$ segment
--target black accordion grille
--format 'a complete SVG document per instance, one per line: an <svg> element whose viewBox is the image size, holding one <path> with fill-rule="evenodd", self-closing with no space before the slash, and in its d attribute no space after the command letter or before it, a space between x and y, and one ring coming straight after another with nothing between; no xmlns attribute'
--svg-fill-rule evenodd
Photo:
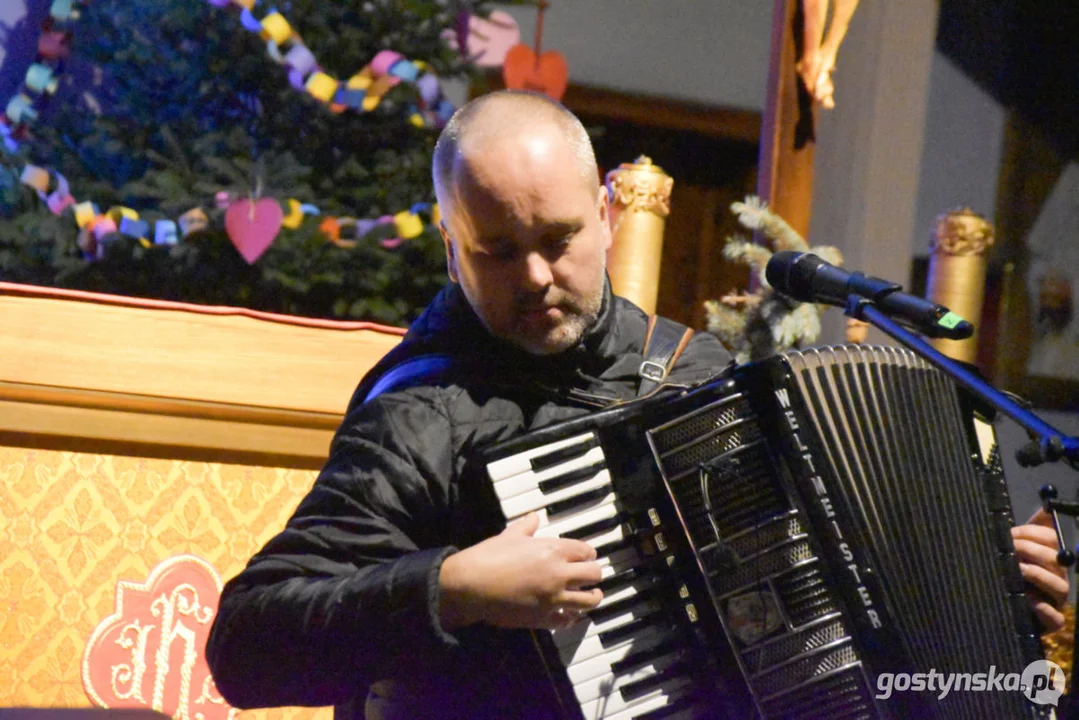
<svg viewBox="0 0 1079 720"><path fill-rule="evenodd" d="M826 615L836 612L839 608L834 594L827 585L817 566L798 569L776 579L774 585L792 626L799 627Z"/></svg>
<svg viewBox="0 0 1079 720"><path fill-rule="evenodd" d="M806 528L800 517L796 515L791 515L785 518L781 517L769 523L763 527L753 529L730 539L726 544L742 558L754 555L780 543L806 534Z"/></svg>
<svg viewBox="0 0 1079 720"><path fill-rule="evenodd" d="M712 578L711 583L716 594L721 597L743 589L750 585L756 585L761 581L803 563L815 560L816 557L808 541L796 541L753 558L743 563L733 573L728 569ZM706 571L711 569L706 567Z"/></svg>
<svg viewBox="0 0 1079 720"><path fill-rule="evenodd" d="M790 501L772 472L756 422L742 424L753 434L755 444L731 447L736 438L728 433L680 449L660 459L659 464L665 475L671 479L670 486L687 524L693 526L701 521L693 519L704 513L711 517L723 538L754 529L774 518L787 514L791 507ZM703 469L706 464L721 458L729 466L726 472ZM708 523L707 534L714 539L714 533ZM710 502L706 503L705 490Z"/></svg>
<svg viewBox="0 0 1079 720"><path fill-rule="evenodd" d="M678 447L668 453L662 455L662 463L665 472L669 478L678 478L688 472L696 473L703 464L762 440L760 429L756 422L742 421L713 432L687 444Z"/></svg>
<svg viewBox="0 0 1079 720"><path fill-rule="evenodd" d="M849 634L842 620L837 619L823 625L817 626L786 636L779 640L759 645L744 652L743 659L748 672L754 674L798 655L802 655L845 639Z"/></svg>
<svg viewBox="0 0 1079 720"><path fill-rule="evenodd" d="M766 717L788 720L817 720L824 718L839 720L849 720L878 717L871 694L860 668L855 668L831 675L807 687L795 689L765 702L764 707Z"/></svg>
<svg viewBox="0 0 1079 720"><path fill-rule="evenodd" d="M759 693L767 697L802 684L809 680L820 677L854 664L858 663L859 659L853 647L849 644L816 653L812 653L757 678L754 684Z"/></svg>
<svg viewBox="0 0 1079 720"><path fill-rule="evenodd" d="M712 494L711 508L727 508L727 512L718 517L705 506L701 483L698 477L691 477L677 486L676 492L683 514L687 530L695 543L704 546L716 541L716 528L720 537L726 538L737 533L748 532L731 544L736 547L745 548L744 555L772 546L771 537L761 537L752 530L758 526L760 518L772 518L784 515L789 509L789 503L777 492L753 492L748 486L742 495L733 495L729 503Z"/></svg>
<svg viewBox="0 0 1079 720"><path fill-rule="evenodd" d="M716 429L727 427L738 420L750 416L748 401L743 396L733 396L693 414L679 419L678 424L652 436L656 451L662 455L676 448L706 436Z"/></svg>

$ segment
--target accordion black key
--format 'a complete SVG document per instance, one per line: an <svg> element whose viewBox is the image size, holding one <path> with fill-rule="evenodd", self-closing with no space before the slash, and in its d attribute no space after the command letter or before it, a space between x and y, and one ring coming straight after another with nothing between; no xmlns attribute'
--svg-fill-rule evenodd
<svg viewBox="0 0 1079 720"><path fill-rule="evenodd" d="M543 429L488 449L483 460L507 519L537 511L542 523L537 534L579 538L595 546L603 568L604 600L585 621L565 631L534 633L564 715L573 718L1052 718L1052 706L1034 704L1012 683L1000 683L1043 656L1010 536L1011 508L991 429L944 376L904 349L848 346L797 352L736 369L693 389L675 390Z"/></svg>

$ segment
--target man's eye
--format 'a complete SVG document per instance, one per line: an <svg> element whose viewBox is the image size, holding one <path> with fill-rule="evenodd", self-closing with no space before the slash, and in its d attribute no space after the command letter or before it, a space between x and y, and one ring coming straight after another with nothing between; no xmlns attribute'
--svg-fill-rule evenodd
<svg viewBox="0 0 1079 720"><path fill-rule="evenodd" d="M569 246L576 236L577 232L571 232L555 238L549 243L552 247L563 250Z"/></svg>

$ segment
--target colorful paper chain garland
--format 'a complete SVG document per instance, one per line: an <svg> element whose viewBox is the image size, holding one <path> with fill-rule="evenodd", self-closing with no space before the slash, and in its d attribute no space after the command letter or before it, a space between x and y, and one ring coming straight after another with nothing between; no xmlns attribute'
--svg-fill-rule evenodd
<svg viewBox="0 0 1079 720"><path fill-rule="evenodd" d="M425 62L409 60L393 50L382 50L362 69L344 83L326 73L315 56L281 13L272 8L259 20L252 11L260 5L260 0L207 0L218 8L235 7L240 9L240 21L243 27L258 34L267 44L268 53L273 60L287 68L290 83L298 90L305 91L328 106L331 111L340 113L348 109L362 112L375 109L386 92L402 81L415 85L421 97L420 105L410 107L409 122L418 127L442 127L456 109L443 96L438 78Z"/></svg>
<svg viewBox="0 0 1079 720"><path fill-rule="evenodd" d="M208 0L214 7L239 7L241 26L260 35L267 43L268 53L273 60L287 68L289 81L297 89L308 93L338 113L349 109L362 112L375 109L387 91L403 81L416 85L421 99L420 104L409 108L408 121L418 127L442 127L456 109L443 95L438 78L423 61L411 61L393 50L381 50L369 64L344 83L324 72L317 59L282 14L273 8L259 20L253 13L260 0ZM9 149L14 150L20 135L38 116L38 105L56 91L63 58L68 55L73 23L90 0L53 0L49 16L43 24L35 61L27 71L22 88L8 101L0 118L0 135Z"/></svg>
<svg viewBox="0 0 1079 720"><path fill-rule="evenodd" d="M23 83L18 92L8 100L0 117L0 137L7 148L13 152L17 147L17 142L25 133L26 127L36 119L41 105L56 92L59 82L59 75L63 68L63 60L68 54L74 21L78 19L81 10L90 0L53 0L48 18L43 22L35 59L26 72Z"/></svg>
<svg viewBox="0 0 1079 720"><path fill-rule="evenodd" d="M323 71L313 54L283 16L273 8L260 21L252 12L260 0L207 0L219 8L231 6L239 7L241 24L266 40L270 58L287 67L290 83L328 105L333 112L374 110L388 90L402 81L416 84L423 104L410 110L409 121L419 127L444 125L456 108L443 97L437 77L423 61L412 61L391 50L381 50L369 64L343 84ZM68 181L60 173L29 164L22 169L21 182L33 188L56 216L72 206L75 220L80 229L78 244L88 258L100 257L104 238L115 232L140 240L147 248L152 244L168 245L210 225L205 211L194 207L175 220L163 219L151 224L131 208L115 206L103 213L93 201L78 202L71 194ZM62 59L67 55L71 35L70 26L90 0L53 0L49 18L44 22L35 61L27 71L23 90L10 99L0 120L0 135L9 149L14 150L16 138L38 117L34 104L56 91ZM320 230L332 243L349 249L376 227L393 224L397 236L380 241L384 248L392 248L423 233L424 224L420 214L431 214L431 224L439 223L438 205L420 203L405 211L372 219L328 216L320 225ZM291 229L298 229L305 215L321 215L318 207L289 198L281 226ZM232 196L223 192L217 194L218 208L227 208Z"/></svg>
<svg viewBox="0 0 1079 720"><path fill-rule="evenodd" d="M23 167L20 178L22 183L32 188L55 215L60 215L70 207L80 230L77 241L80 248L90 260L100 257L106 236L117 233L139 240L144 246L177 244L178 239L209 227L209 216L200 208L192 208L175 220L163 219L152 222L140 217L138 212L128 207L114 206L103 213L97 204L89 201L78 202L71 194L68 181L62 174L28 164ZM346 248L354 247L364 236L378 226L393 225L397 236L381 240L379 244L388 249L395 248L405 240L419 236L426 226L421 214L430 216L430 224L436 224L441 220L437 204L419 203L407 210L373 219L359 219L351 217L327 217L320 225L320 230L333 244ZM321 215L316 206L289 198L281 225L292 230L299 227L305 215ZM223 190L216 195L217 208L226 208L237 198Z"/></svg>

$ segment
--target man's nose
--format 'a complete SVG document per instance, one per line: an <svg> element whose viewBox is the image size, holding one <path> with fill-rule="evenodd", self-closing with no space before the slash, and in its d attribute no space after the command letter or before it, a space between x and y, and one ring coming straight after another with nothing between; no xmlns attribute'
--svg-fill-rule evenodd
<svg viewBox="0 0 1079 720"><path fill-rule="evenodd" d="M553 276L551 266L548 260L541 253L533 252L527 255L525 259L525 274L524 281L527 289L535 291L544 289L550 286L553 282Z"/></svg>

